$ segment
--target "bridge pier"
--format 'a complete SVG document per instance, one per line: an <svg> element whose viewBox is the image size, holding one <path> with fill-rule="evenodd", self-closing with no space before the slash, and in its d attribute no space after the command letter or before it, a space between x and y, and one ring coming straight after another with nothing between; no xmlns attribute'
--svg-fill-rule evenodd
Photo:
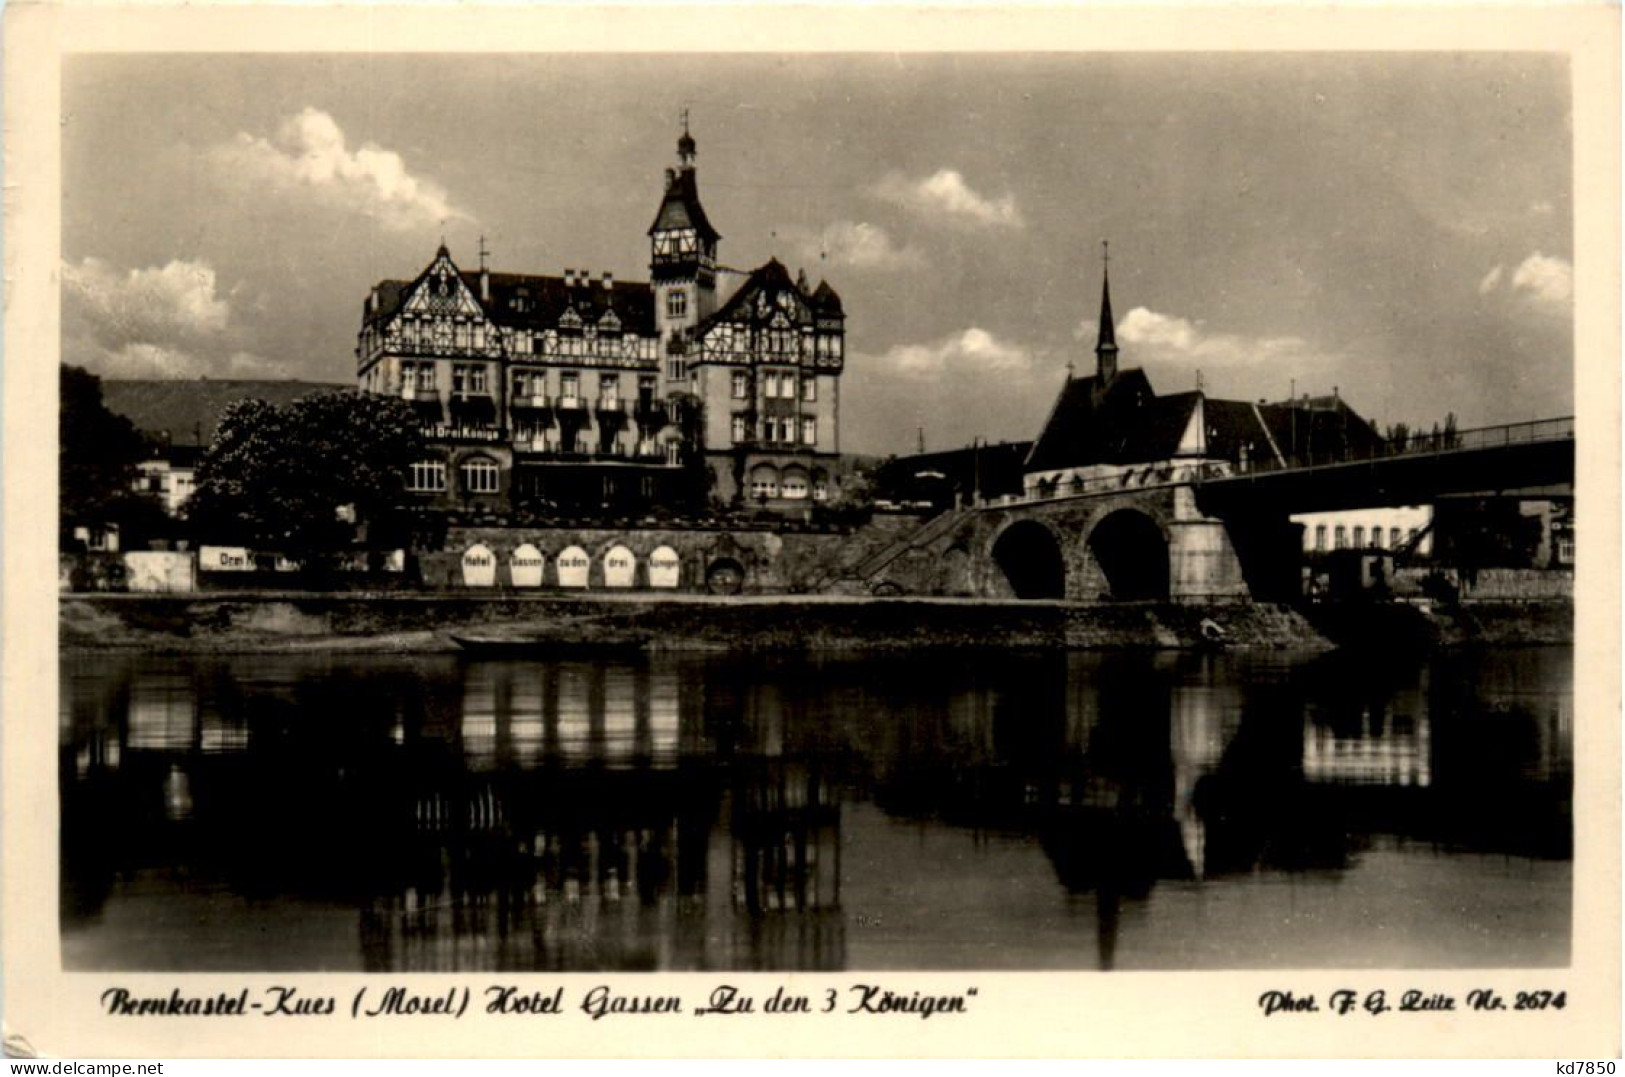
<svg viewBox="0 0 1625 1077"><path fill-rule="evenodd" d="M1203 519L1175 520L1169 524L1169 598L1174 601L1188 601L1212 598L1247 599L1250 593L1242 564L1223 520Z"/></svg>

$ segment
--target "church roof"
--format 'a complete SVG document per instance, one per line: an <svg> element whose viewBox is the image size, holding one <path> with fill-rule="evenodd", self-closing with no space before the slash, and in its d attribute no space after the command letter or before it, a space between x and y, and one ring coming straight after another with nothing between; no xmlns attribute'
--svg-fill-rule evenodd
<svg viewBox="0 0 1625 1077"><path fill-rule="evenodd" d="M1306 458L1355 455L1382 442L1376 430L1339 399L1260 404L1210 397L1198 390L1158 397L1140 369L1125 370L1103 388L1095 375L1068 381L1026 463L1026 471L1045 471L1099 464L1133 464L1157 462L1174 458L1199 402L1203 412L1200 455L1208 459L1260 461L1295 455Z"/></svg>
<svg viewBox="0 0 1625 1077"><path fill-rule="evenodd" d="M713 243L722 237L709 222L697 192L696 172L691 168L684 168L670 173L666 189L655 219L647 233L651 235L658 231L692 228L704 239Z"/></svg>
<svg viewBox="0 0 1625 1077"><path fill-rule="evenodd" d="M1166 442L1171 433L1174 448L1184 427L1180 420L1178 398L1162 398L1170 403L1160 403L1142 370L1126 370L1103 385L1097 376L1069 379L1027 460L1026 470L1049 470L1095 463L1124 463L1163 458L1143 455ZM1171 447L1165 456L1174 455Z"/></svg>

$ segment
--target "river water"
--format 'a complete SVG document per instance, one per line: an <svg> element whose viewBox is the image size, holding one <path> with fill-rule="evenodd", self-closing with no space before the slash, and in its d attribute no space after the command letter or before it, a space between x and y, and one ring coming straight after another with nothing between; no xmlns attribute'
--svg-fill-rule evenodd
<svg viewBox="0 0 1625 1077"><path fill-rule="evenodd" d="M61 669L62 949L66 969L217 971L1128 969L1553 966L1569 961L1572 896L1572 650L1531 647L1382 661L1356 655L1074 653L794 659L682 656L489 662L449 656L255 656L204 658L68 653Z"/></svg>

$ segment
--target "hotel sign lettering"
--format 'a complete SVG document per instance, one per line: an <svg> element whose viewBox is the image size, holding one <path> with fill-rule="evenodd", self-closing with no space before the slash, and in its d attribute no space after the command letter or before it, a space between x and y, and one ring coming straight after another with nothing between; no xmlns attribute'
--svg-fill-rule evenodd
<svg viewBox="0 0 1625 1077"><path fill-rule="evenodd" d="M492 551L483 544L476 544L465 551L462 558L462 573L465 586L474 587L492 587L495 583L496 559Z"/></svg>
<svg viewBox="0 0 1625 1077"><path fill-rule="evenodd" d="M605 586L615 588L628 588L633 586L636 563L636 559L630 550L621 544L609 549L604 556L604 578Z"/></svg>
<svg viewBox="0 0 1625 1077"><path fill-rule="evenodd" d="M539 587L542 583L545 560L544 556L534 545L524 544L514 550L510 563L510 574L514 587Z"/></svg>
<svg viewBox="0 0 1625 1077"><path fill-rule="evenodd" d="M653 551L649 558L649 587L654 588L676 588L679 582L680 560L676 552L668 546L662 546Z"/></svg>
<svg viewBox="0 0 1625 1077"><path fill-rule="evenodd" d="M576 545L561 551L556 561L559 586L567 588L585 588L588 584L588 573L590 561L585 551Z"/></svg>
<svg viewBox="0 0 1625 1077"><path fill-rule="evenodd" d="M256 565L254 557L246 548L210 546L205 545L199 548L199 565L202 571L224 572L228 571L245 572L255 571Z"/></svg>

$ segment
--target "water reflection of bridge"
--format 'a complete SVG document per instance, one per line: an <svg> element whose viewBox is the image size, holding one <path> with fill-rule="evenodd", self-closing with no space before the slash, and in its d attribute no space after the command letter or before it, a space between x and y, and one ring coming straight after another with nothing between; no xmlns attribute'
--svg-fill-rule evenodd
<svg viewBox="0 0 1625 1077"><path fill-rule="evenodd" d="M940 662L894 659L880 682L864 662L431 663L351 670L307 663L245 677L234 664L131 662L98 672L64 690L63 785L65 917L90 914L130 872L178 867L252 897L346 902L359 909L364 964L370 969L835 969L848 964L847 902L890 882L853 874L842 848L863 841L842 801L869 797L890 817L1035 836L1065 893L1094 895L1100 960L1114 962L1120 914L1160 886L1210 886L1262 872L1341 871L1376 834L1524 855L1566 857L1570 715L1525 656L1487 669L1460 655L1418 670L1369 670L1338 654L1307 664L1237 656L1017 655L946 670ZM955 871L915 872L910 885L954 887Z"/></svg>

